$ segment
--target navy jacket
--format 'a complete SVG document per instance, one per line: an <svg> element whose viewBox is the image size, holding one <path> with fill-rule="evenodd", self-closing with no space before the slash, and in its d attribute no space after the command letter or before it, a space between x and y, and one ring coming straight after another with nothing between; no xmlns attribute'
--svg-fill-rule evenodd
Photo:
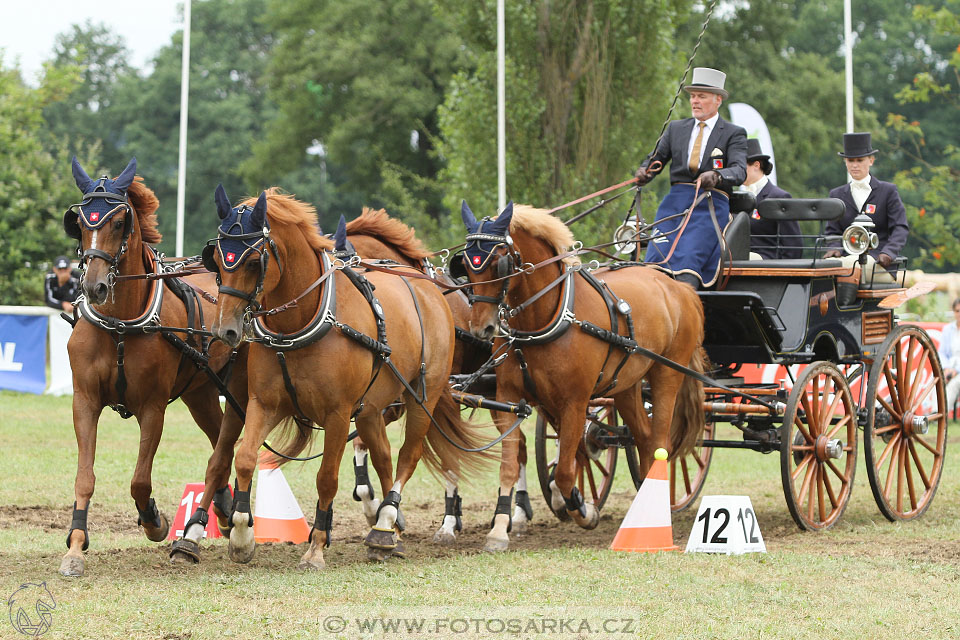
<svg viewBox="0 0 960 640"><path fill-rule="evenodd" d="M80 293L80 271L76 269L72 269L70 277L64 285L60 285L56 275L53 271L46 274L44 287L45 291L45 304L50 307L55 309L62 310L62 302L66 301L71 303L75 302Z"/></svg>
<svg viewBox="0 0 960 640"><path fill-rule="evenodd" d="M881 252L895 258L899 257L908 235L909 229L905 209L895 184L881 181L871 175L870 181L871 191L864 203L863 211L873 219L879 240L878 248L869 252L876 260ZM850 183L830 190L830 197L841 199L845 204L845 212L841 218L827 223L824 230L826 235L841 235L859 213L851 192ZM842 243L838 239L827 243L831 246L840 247Z"/></svg>
<svg viewBox="0 0 960 640"><path fill-rule="evenodd" d="M779 259L793 259L802 257L802 240L799 222L795 220L779 221L761 219L755 209L750 221L751 241L751 250L764 258ZM792 198L790 194L769 180L756 197L757 206L766 198ZM778 228L780 236L778 244Z"/></svg>
<svg viewBox="0 0 960 640"><path fill-rule="evenodd" d="M746 176L746 150L747 142L746 133L743 128L726 121L722 117L718 119L705 145L701 164L696 174L692 174L688 166L688 147L694 128L695 118L690 118L670 122L656 149L641 166L645 168L655 160L659 160L664 166L673 159L670 169L670 184L695 182L697 175L714 169L720 174L721 178L718 188L730 194L733 188L742 184ZM719 155L712 155L715 149L719 149Z"/></svg>

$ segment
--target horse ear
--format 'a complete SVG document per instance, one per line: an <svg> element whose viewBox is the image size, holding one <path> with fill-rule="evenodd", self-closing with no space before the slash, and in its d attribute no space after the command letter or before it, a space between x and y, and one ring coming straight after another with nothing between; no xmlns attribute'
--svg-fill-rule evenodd
<svg viewBox="0 0 960 640"><path fill-rule="evenodd" d="M468 206L464 199L462 200L461 211L461 216L468 232L474 232L478 225L478 223L475 216Z"/></svg>
<svg viewBox="0 0 960 640"><path fill-rule="evenodd" d="M72 171L76 184L83 194L85 195L94 182L87 174L81 166L75 156L72 157Z"/></svg>
<svg viewBox="0 0 960 640"><path fill-rule="evenodd" d="M251 214L251 221L256 228L262 228L265 224L267 204L266 192L261 192Z"/></svg>
<svg viewBox="0 0 960 640"><path fill-rule="evenodd" d="M344 215L341 214L336 231L333 238L335 243L335 251L341 251L346 249L347 240L346 223Z"/></svg>
<svg viewBox="0 0 960 640"><path fill-rule="evenodd" d="M133 181L136 174L137 162L135 157L132 157L127 166L114 181L114 187L124 193Z"/></svg>
<svg viewBox="0 0 960 640"><path fill-rule="evenodd" d="M491 233L500 234L505 234L509 229L514 207L511 200L504 209L492 223L489 229Z"/></svg>
<svg viewBox="0 0 960 640"><path fill-rule="evenodd" d="M217 208L217 212L220 219L223 220L230 214L232 208L222 183L217 186L215 193L215 201Z"/></svg>

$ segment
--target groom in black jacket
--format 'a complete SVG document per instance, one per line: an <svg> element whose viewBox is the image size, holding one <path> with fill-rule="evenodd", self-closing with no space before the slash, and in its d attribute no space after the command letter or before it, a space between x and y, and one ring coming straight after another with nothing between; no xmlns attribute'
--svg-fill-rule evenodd
<svg viewBox="0 0 960 640"><path fill-rule="evenodd" d="M724 87L726 75L716 69L694 68L691 83L683 88L688 94L693 117L671 122L653 152L635 174L641 186L653 179L670 162L671 189L658 208L655 223L682 212L691 206L697 189L693 183L698 182L700 191L710 191L718 228L723 229L729 219L729 194L746 178L746 156L747 140L745 130L719 117L719 107L728 94ZM672 272L676 278L697 288L712 285L719 276L720 254L719 241L707 200L703 200L690 215L678 238L674 232L685 222L678 216L655 226L657 236L648 246L645 260Z"/></svg>
<svg viewBox="0 0 960 640"><path fill-rule="evenodd" d="M861 278L869 280L873 261L877 262L885 269L889 269L902 250L909 232L905 209L896 186L892 183L881 181L869 174L878 150L872 149L871 134L867 133L846 133L843 137L844 150L838 153L844 160L849 176L847 183L830 191L830 197L841 199L845 204L845 212L839 219L828 222L824 231L826 235L840 236L861 212L868 215L873 221L879 241L878 247L869 252L868 265ZM832 248L823 257L843 257L839 240L834 240L829 243ZM887 272L877 270L876 275L887 281Z"/></svg>
<svg viewBox="0 0 960 640"><path fill-rule="evenodd" d="M761 258L778 258L793 259L802 257L802 240L799 222L795 220L785 220L781 221L762 219L754 208L750 221L750 250ZM747 142L747 177L743 184L744 190L754 195L757 205L769 198L791 198L790 194L773 183L768 176L772 171L773 165L769 155L763 153L758 139L750 138Z"/></svg>

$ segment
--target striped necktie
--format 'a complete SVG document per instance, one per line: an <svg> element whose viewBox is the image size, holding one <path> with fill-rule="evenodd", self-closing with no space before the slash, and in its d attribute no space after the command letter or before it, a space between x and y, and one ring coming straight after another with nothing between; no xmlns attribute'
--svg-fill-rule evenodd
<svg viewBox="0 0 960 640"><path fill-rule="evenodd" d="M692 149L688 165L691 172L695 177L698 172L700 164L700 156L703 139L703 133L706 123L702 121L698 122L699 130Z"/></svg>

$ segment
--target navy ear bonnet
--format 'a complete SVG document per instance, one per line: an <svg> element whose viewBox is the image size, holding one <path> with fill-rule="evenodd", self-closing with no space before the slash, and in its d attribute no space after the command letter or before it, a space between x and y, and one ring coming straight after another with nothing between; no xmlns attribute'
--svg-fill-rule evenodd
<svg viewBox="0 0 960 640"><path fill-rule="evenodd" d="M335 243L334 256L341 259L349 258L356 254L356 250L347 237L345 217L342 214L339 220L338 227L333 237Z"/></svg>
<svg viewBox="0 0 960 640"><path fill-rule="evenodd" d="M255 206L241 205L237 207L231 207L222 186L218 185L215 198L221 222L217 240L207 245L202 254L204 266L211 271L218 271L217 265L213 258L213 250L218 251L224 270L233 271L247 258L248 254L255 251L259 253L265 249L264 245L269 237L269 224L265 218L266 202L265 194L261 194Z"/></svg>
<svg viewBox="0 0 960 640"><path fill-rule="evenodd" d="M72 171L76 184L83 194L81 202L70 207L65 214L63 222L67 235L76 239L80 238L80 224L92 231L104 227L117 212L129 210L127 191L136 174L136 158L132 159L122 173L112 181L105 174L96 180L90 178L74 156L72 163ZM126 224L128 230L130 222L128 217Z"/></svg>
<svg viewBox="0 0 960 640"><path fill-rule="evenodd" d="M509 203L501 214L494 220L486 218L478 222L464 200L461 209L461 215L468 232L466 238L467 243L464 249L464 265L473 272L478 273L486 269L495 250L501 246L512 246L509 229L513 211L513 202Z"/></svg>

